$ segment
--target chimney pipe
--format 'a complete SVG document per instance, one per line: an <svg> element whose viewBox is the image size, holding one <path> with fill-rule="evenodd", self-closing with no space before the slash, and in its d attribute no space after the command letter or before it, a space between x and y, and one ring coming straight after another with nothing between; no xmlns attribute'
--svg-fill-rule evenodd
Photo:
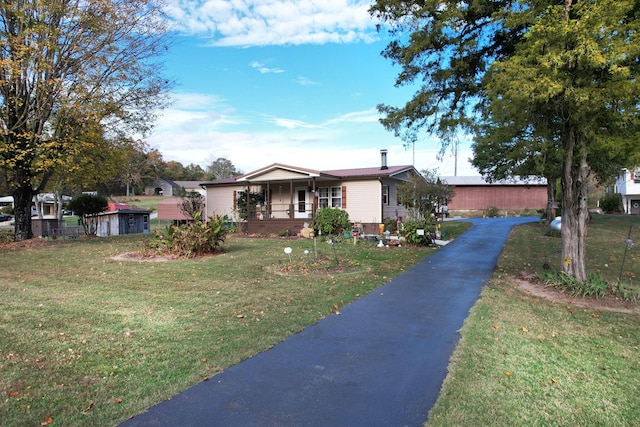
<svg viewBox="0 0 640 427"><path fill-rule="evenodd" d="M388 169L387 164L387 149L382 149L380 150L381 158L381 170L385 170Z"/></svg>

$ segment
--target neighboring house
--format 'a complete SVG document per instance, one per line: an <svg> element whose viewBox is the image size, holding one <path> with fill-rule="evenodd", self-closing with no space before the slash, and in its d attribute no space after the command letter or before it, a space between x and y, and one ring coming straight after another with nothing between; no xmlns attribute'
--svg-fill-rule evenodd
<svg viewBox="0 0 640 427"><path fill-rule="evenodd" d="M180 187L177 183L171 180L163 178L156 178L150 185L145 186L144 191L145 195L153 195L174 196L174 191L180 188Z"/></svg>
<svg viewBox="0 0 640 427"><path fill-rule="evenodd" d="M489 183L480 176L452 176L450 177L441 177L441 181L453 187L454 195L448 205L449 211L483 211L490 207L495 207L502 210L547 209L547 189L546 180L537 178L525 179L515 177L511 179Z"/></svg>
<svg viewBox="0 0 640 427"><path fill-rule="evenodd" d="M180 188L184 189L184 193L189 193L193 192L201 194L203 196L205 196L205 190L201 185L202 181L175 181L175 182Z"/></svg>
<svg viewBox="0 0 640 427"><path fill-rule="evenodd" d="M622 169L620 173L616 179L614 191L622 196L623 209L626 214L640 214L640 167L631 170L627 169Z"/></svg>
<svg viewBox="0 0 640 427"><path fill-rule="evenodd" d="M386 150L381 150L382 165L378 167L321 171L276 163L237 177L223 179L202 184L206 189L206 216L227 215L239 220L238 198L243 192L258 193L265 199L264 204L249 208L246 218L247 233L273 233L287 230L298 231L313 220L317 208L334 207L347 211L350 221L363 229L364 233L377 233L379 224L386 218L395 218L407 216L405 208L397 203L397 185L406 181L411 172L419 174L413 166L386 166Z"/></svg>
<svg viewBox="0 0 640 427"><path fill-rule="evenodd" d="M71 196L62 195L60 200L54 193L41 193L34 196L31 211L32 216L36 216L49 219L50 218L56 218L56 210L59 206L60 202L65 205L72 200ZM0 207L9 206L14 206L14 200L13 196L7 196L5 197L0 197Z"/></svg>
<svg viewBox="0 0 640 427"><path fill-rule="evenodd" d="M197 192L205 196L205 190L200 185L201 181L174 181L163 178L159 178L154 180L151 184L147 185L144 190L145 195L157 195L169 196L169 197L182 195L184 193Z"/></svg>

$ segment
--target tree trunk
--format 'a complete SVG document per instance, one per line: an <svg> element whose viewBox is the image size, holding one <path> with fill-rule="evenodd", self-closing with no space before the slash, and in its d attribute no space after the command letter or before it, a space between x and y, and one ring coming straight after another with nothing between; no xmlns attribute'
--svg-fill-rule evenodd
<svg viewBox="0 0 640 427"><path fill-rule="evenodd" d="M556 201L556 179L552 177L546 177L547 183L547 195L548 199L547 208L547 220L549 223L555 219L556 213L555 205Z"/></svg>
<svg viewBox="0 0 640 427"><path fill-rule="evenodd" d="M562 244L562 267L565 272L577 280L584 282L587 278L585 263L585 242L589 216L587 200L588 192L587 179L589 175L589 169L586 158L585 136L576 135L574 130L570 129L566 136L564 143L566 152L564 158L561 182L562 186L562 220L561 224Z"/></svg>
<svg viewBox="0 0 640 427"><path fill-rule="evenodd" d="M21 241L33 238L31 218L31 211L33 196L33 190L30 185L24 185L13 190L14 204L15 226L14 241Z"/></svg>

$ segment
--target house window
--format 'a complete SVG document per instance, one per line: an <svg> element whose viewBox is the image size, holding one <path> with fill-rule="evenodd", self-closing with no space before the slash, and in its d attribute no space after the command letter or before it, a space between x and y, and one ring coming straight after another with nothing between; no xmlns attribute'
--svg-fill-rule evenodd
<svg viewBox="0 0 640 427"><path fill-rule="evenodd" d="M389 205L389 186L387 185L383 185L382 190L382 201L384 205Z"/></svg>
<svg viewBox="0 0 640 427"><path fill-rule="evenodd" d="M329 206L329 202L328 193L329 189L327 188L319 188L318 191L318 202L319 208L325 208Z"/></svg>
<svg viewBox="0 0 640 427"><path fill-rule="evenodd" d="M342 207L342 187L333 187L331 188L332 196L332 207L336 208L337 207Z"/></svg>
<svg viewBox="0 0 640 427"><path fill-rule="evenodd" d="M636 168L633 173L633 177L634 183L640 183L640 168Z"/></svg>
<svg viewBox="0 0 640 427"><path fill-rule="evenodd" d="M342 187L338 186L339 187L324 187L318 188L318 202L319 208L334 207L342 207Z"/></svg>

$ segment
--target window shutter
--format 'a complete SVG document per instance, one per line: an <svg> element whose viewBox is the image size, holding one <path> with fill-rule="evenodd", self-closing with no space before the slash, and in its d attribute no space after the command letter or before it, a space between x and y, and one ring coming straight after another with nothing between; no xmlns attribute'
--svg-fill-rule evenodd
<svg viewBox="0 0 640 427"><path fill-rule="evenodd" d="M342 208L345 209L346 209L347 205L347 195L346 186L342 186Z"/></svg>
<svg viewBox="0 0 640 427"><path fill-rule="evenodd" d="M237 201L237 190L234 190L233 193L233 205L234 209L236 209L238 208Z"/></svg>

